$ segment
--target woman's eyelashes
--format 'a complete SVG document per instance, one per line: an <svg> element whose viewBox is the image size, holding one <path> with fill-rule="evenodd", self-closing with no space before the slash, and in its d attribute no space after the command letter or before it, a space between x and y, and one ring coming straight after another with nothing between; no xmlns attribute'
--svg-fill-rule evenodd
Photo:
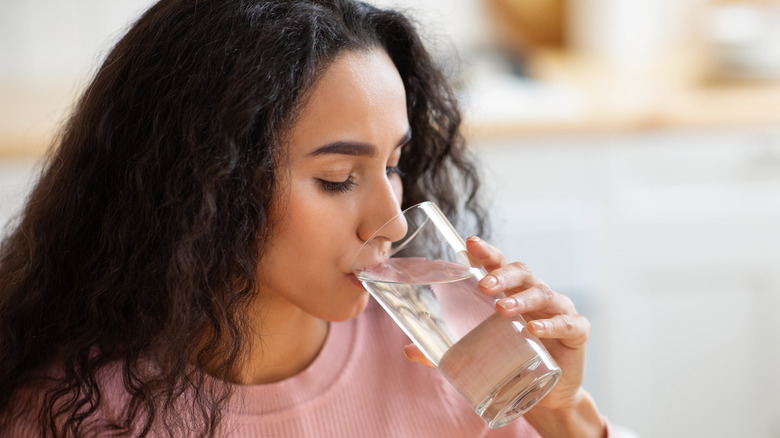
<svg viewBox="0 0 780 438"><path fill-rule="evenodd" d="M323 189L328 192L341 193L349 191L353 189L356 184L350 175L346 180L342 181L330 181L322 179L317 179Z"/></svg>
<svg viewBox="0 0 780 438"><path fill-rule="evenodd" d="M386 168L386 172L388 175L395 174L401 176L403 176L403 173L397 165L395 166L389 166Z"/></svg>
<svg viewBox="0 0 780 438"><path fill-rule="evenodd" d="M334 181L318 178L317 180L320 185L326 192L339 193L347 192L353 189L357 184L351 175L348 178L342 181ZM398 166L388 166L385 173L389 176L395 174L395 175L404 176Z"/></svg>

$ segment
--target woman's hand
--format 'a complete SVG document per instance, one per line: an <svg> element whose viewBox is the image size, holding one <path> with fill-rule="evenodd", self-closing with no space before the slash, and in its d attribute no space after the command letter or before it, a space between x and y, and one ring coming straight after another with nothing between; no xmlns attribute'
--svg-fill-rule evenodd
<svg viewBox="0 0 780 438"><path fill-rule="evenodd" d="M527 330L541 340L554 359L562 369L561 379L549 394L536 405L551 409L562 409L571 407L578 402L585 368L586 345L590 335L591 325L586 318L577 312L573 303L569 298L556 292L534 274L525 264L518 262L508 264L502 252L479 238L473 237L467 240L467 247L470 253L481 262L488 272L487 276L480 281L479 286L482 292L491 296L501 292L507 296L497 302L497 311L504 316L522 315L528 323Z"/></svg>
<svg viewBox="0 0 780 438"><path fill-rule="evenodd" d="M578 314L572 302L569 298L554 291L531 272L527 266L521 263L508 263L500 250L476 237L472 237L467 240L467 250L488 270L488 275L480 281L479 286L482 292L490 296L503 292L507 297L498 302L497 311L504 316L522 315L528 323L528 330L540 339L563 371L561 378L554 389L536 406L554 410L570 408L577 403L582 396L580 389L584 376L586 344L590 335L590 325L586 318ZM405 354L412 360L433 368L433 365L414 344L406 345Z"/></svg>
<svg viewBox="0 0 780 438"><path fill-rule="evenodd" d="M507 296L497 302L497 311L504 316L522 315L528 323L527 329L541 340L562 370L562 376L554 389L523 417L544 437L604 437L607 433L607 427L591 396L581 388L584 374L586 345L590 335L590 324L585 317L577 313L574 305L569 298L556 292L533 274L527 266L521 263L508 263L500 250L476 237L467 238L467 250L488 270L488 275L479 282L480 291L491 296L502 292ZM414 344L406 345L405 354L412 360L432 367L433 365Z"/></svg>

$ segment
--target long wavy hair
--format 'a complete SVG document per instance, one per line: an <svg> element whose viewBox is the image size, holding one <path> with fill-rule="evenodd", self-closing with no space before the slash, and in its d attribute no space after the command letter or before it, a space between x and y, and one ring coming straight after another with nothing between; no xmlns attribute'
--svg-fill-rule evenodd
<svg viewBox="0 0 780 438"><path fill-rule="evenodd" d="M481 233L485 221L477 197L478 177L459 130L461 119L454 96L409 19L401 13L350 0L162 0L143 14L111 51L82 96L44 164L40 178L0 248L0 434L24 414L19 392L35 387L37 420L44 436L81 436L106 431L144 436L162 429L174 437L191 433L194 422L198 436L214 436L219 430L222 410L232 393L228 385L217 384L245 358L251 331L246 318L247 305L259 293L255 276L274 229L268 212L278 191L276 175L283 163L283 141L319 75L344 51L383 48L392 58L405 84L412 140L400 159L404 188L404 207L426 200L436 201L449 216ZM116 366L129 401L120 418L108 425L92 421L108 398L100 374ZM185 412L177 401L185 393L190 401ZM203 372L207 365L215 380Z"/></svg>

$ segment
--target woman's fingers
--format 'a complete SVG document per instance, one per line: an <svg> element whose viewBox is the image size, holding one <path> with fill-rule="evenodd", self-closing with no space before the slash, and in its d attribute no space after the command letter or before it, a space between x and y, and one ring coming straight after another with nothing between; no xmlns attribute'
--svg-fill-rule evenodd
<svg viewBox="0 0 780 438"><path fill-rule="evenodd" d="M540 281L526 265L520 262L515 262L489 271L488 275L479 281L479 286L483 293L491 296L501 292L508 294L513 290L521 290L532 286Z"/></svg>
<svg viewBox="0 0 780 438"><path fill-rule="evenodd" d="M415 344L409 344L404 347L404 353L409 360L416 362L431 368L435 368L435 366L422 352Z"/></svg>
<svg viewBox="0 0 780 438"><path fill-rule="evenodd" d="M584 316L577 314L572 315L564 314L560 314L549 318L530 321L527 326L528 330L534 335L541 339L556 339L569 348L579 348L586 344L590 336L591 328L590 322Z"/></svg>
<svg viewBox="0 0 780 438"><path fill-rule="evenodd" d="M501 299L497 303L497 308L498 312L506 316L512 316L520 314L524 315L528 314L532 315L537 314L541 317L557 314L576 314L576 310L574 304L567 296L557 293L544 283L539 282L530 287Z"/></svg>
<svg viewBox="0 0 780 438"><path fill-rule="evenodd" d="M486 270L491 271L507 264L507 261L502 252L498 249L476 236L472 236L467 239L466 242L468 252L479 261Z"/></svg>

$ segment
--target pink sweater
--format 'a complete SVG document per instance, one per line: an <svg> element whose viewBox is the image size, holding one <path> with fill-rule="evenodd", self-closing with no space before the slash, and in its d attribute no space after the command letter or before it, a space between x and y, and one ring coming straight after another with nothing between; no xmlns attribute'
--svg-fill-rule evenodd
<svg viewBox="0 0 780 438"><path fill-rule="evenodd" d="M409 342L406 336L372 299L365 312L355 319L331 324L328 338L319 355L307 369L293 377L276 383L253 386L237 386L224 416L223 431L225 436L238 438L247 437L400 437L445 437L449 438L502 437L532 438L540 435L521 417L502 429L490 430L484 422L436 370L413 363L403 356L403 346ZM122 399L121 377L116 375L109 377L108 392L116 397L109 403L117 407L117 398ZM32 436L28 427L20 424L15 436ZM103 415L112 416L104 409Z"/></svg>
<svg viewBox="0 0 780 438"><path fill-rule="evenodd" d="M436 370L413 363L403 356L403 347L410 341L376 303L372 300L365 312L355 319L341 323L332 323L327 341L319 355L305 371L294 377L274 384L238 388L236 404L231 416L232 428L228 435L234 437L466 437L539 437L532 427L522 418L501 429L491 431L484 422Z"/></svg>

